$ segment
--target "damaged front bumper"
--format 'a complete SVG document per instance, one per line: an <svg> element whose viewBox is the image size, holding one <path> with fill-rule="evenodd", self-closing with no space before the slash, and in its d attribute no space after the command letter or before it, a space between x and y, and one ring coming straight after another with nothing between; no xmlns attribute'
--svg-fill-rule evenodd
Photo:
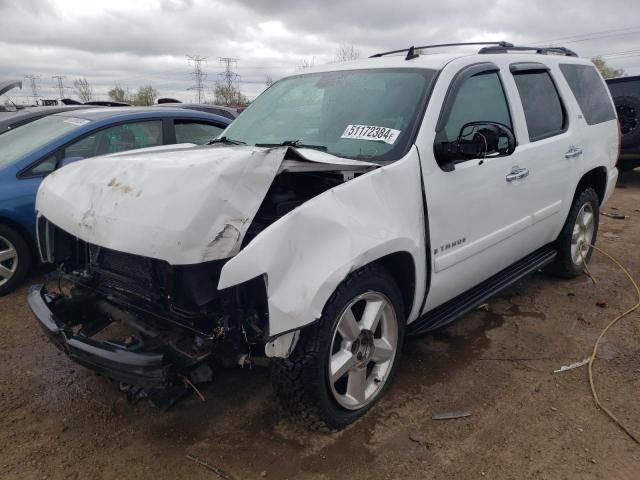
<svg viewBox="0 0 640 480"><path fill-rule="evenodd" d="M50 341L76 362L107 377L125 384L135 385L146 390L167 390L175 383L175 372L172 372L167 356L163 353L139 351L131 351L126 346L106 341L97 341L85 335L80 331L76 332L70 328L55 315L51 307L57 297L48 293L46 287L42 285L34 285L28 293L28 303L30 308Z"/></svg>

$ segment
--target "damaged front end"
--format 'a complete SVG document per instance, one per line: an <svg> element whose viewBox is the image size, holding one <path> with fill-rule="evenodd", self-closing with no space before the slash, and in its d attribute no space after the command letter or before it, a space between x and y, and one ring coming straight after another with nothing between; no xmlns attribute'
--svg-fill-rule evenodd
<svg viewBox="0 0 640 480"><path fill-rule="evenodd" d="M92 169L72 165L70 173L46 180L38 196L37 235L42 260L57 265L54 281L32 287L28 297L29 305L50 340L76 362L118 382L131 400L147 397L157 406L168 407L190 388L211 380L217 366L250 365L256 357L262 357L270 340L266 277L261 275L237 285L219 290L218 285L223 266L265 229L310 199L373 168L365 162L330 163L305 159L293 149L281 148L279 162L269 163L277 170L263 174L267 182L244 207L234 206L245 220L228 236L230 222L219 222L225 214L218 205L208 205L215 216L209 223L218 225L198 242L194 240L193 230L209 232L204 224L209 198L196 205L192 195L190 208L183 211L180 219L167 219L163 225L172 232L164 238L158 229L146 231L147 238L140 238L138 233L127 249L124 244L131 233L121 231L131 219L131 210L140 212L145 193L157 188L156 176L149 168L136 183L124 173L137 169L136 158L144 162L144 156L105 158L95 164L111 163L109 175L91 174ZM209 172L224 192L242 178L228 179L228 185L220 185L225 173L221 163L211 162L199 170ZM63 210L71 196L82 199L67 216ZM254 148L247 157L259 161L263 151ZM179 263L187 255L204 260L198 263ZM240 169L251 172L252 163L248 162ZM167 238L176 243L171 250ZM273 149L263 154L273 156ZM154 228L158 223L146 222ZM189 247L181 250L181 243Z"/></svg>
<svg viewBox="0 0 640 480"><path fill-rule="evenodd" d="M250 365L254 349L259 352L264 334L259 326L264 323L264 289L261 278L221 293L214 299L208 299L199 311L193 302L205 300L182 295L193 281L206 280L210 273L182 271L174 272L175 277L192 278L172 295L163 295L167 287L158 287L155 282L160 278L161 270L171 270L168 265L150 265L153 261L107 251L94 246L78 245L88 256L84 269L60 274L59 282L49 282L55 287L40 285L32 287L28 299L31 308L50 340L76 362L119 382L121 389L126 390L132 400L147 395L157 406L169 406L189 387L210 381L216 366ZM220 271L216 265L209 265L213 272ZM150 270L138 269L143 266L151 266Z"/></svg>
<svg viewBox="0 0 640 480"><path fill-rule="evenodd" d="M50 339L75 361L119 382L120 386L136 398L143 394L162 406L168 406L190 386L210 381L215 366L250 365L253 353L263 351L266 302L263 278L257 278L237 287L218 292L215 288L223 261L213 261L191 266L172 266L163 261L114 251L84 242L50 224L41 216L39 226L49 232L50 243L56 246L53 260L58 264L57 281L33 287L29 294L29 304Z"/></svg>

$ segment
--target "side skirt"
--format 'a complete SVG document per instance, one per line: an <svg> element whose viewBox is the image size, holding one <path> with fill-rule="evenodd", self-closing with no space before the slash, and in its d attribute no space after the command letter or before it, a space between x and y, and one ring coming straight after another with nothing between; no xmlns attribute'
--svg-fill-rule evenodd
<svg viewBox="0 0 640 480"><path fill-rule="evenodd" d="M412 323L407 326L407 334L412 335L418 335L430 332L444 327L479 305L485 300L511 285L525 276L537 270L551 262L556 257L557 253L553 247L548 245L530 254L472 288L428 312Z"/></svg>

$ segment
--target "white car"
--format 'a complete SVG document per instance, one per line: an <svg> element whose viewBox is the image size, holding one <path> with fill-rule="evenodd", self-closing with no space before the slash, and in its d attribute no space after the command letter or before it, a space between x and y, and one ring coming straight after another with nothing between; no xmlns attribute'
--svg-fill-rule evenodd
<svg viewBox="0 0 640 480"><path fill-rule="evenodd" d="M209 146L143 150L69 165L45 178L37 197L39 247L43 260L58 264L59 282L31 288L29 304L48 336L74 360L120 382L131 398L149 397L156 405L169 406L187 389L212 379L213 365L249 364L257 357L270 357L276 394L286 408L310 424L343 428L368 410L391 383L405 336L438 330L524 275L541 268L566 277L580 275L596 240L599 209L612 193L617 178L618 124L607 86L592 64L563 48L536 49L501 43L487 44L477 53L419 54L430 47L409 48L347 63L331 64L282 79L269 88Z"/></svg>

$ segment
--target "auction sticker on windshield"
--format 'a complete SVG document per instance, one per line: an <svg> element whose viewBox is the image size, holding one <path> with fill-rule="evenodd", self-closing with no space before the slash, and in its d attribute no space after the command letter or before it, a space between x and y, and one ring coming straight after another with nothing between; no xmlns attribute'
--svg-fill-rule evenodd
<svg viewBox="0 0 640 480"><path fill-rule="evenodd" d="M385 127L366 125L348 125L341 136L342 138L377 141L383 141L389 144L394 144L401 131Z"/></svg>

